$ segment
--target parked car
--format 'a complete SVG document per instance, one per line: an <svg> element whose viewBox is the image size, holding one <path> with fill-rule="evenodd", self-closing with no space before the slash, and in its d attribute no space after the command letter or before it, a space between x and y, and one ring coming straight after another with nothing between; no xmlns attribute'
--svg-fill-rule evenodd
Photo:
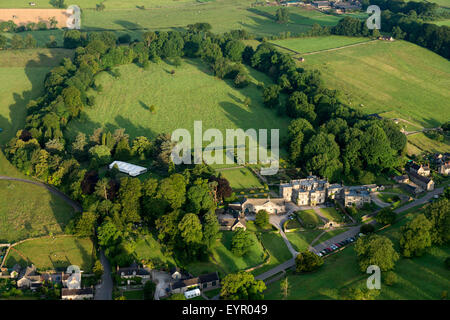
<svg viewBox="0 0 450 320"><path fill-rule="evenodd" d="M350 243L355 241L355 238L353 237L349 238L348 239L348 240Z"/></svg>
<svg viewBox="0 0 450 320"><path fill-rule="evenodd" d="M326 250L323 250L319 252L323 254L322 255L328 254L327 253L327 251Z"/></svg>
<svg viewBox="0 0 450 320"><path fill-rule="evenodd" d="M330 246L330 247L332 250L336 250L338 247L333 244L331 245Z"/></svg>
<svg viewBox="0 0 450 320"><path fill-rule="evenodd" d="M323 254L319 252L315 254L318 255L320 257L324 256L323 255Z"/></svg>

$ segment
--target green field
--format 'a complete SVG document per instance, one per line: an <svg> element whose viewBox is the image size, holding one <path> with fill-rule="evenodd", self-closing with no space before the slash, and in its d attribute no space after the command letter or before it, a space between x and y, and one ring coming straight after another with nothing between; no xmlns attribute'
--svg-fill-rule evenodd
<svg viewBox="0 0 450 320"><path fill-rule="evenodd" d="M447 290L450 286L450 279L444 265L444 259L450 255L450 245L440 247L433 247L422 257L411 259L400 259L397 263L395 271L399 280L397 284L390 287L382 284L380 294L376 299L440 299L442 291ZM291 288L288 299L300 299L304 300L315 299L341 299L340 290L345 287L364 287L368 276L360 271L358 265L354 247L350 246L338 254L328 257L321 269L314 273L299 275L290 273L288 277ZM385 235L392 239L398 250L399 228L415 215L410 214L405 218L390 228L385 229L381 234ZM281 299L279 281L269 285L265 293L265 299Z"/></svg>
<svg viewBox="0 0 450 320"><path fill-rule="evenodd" d="M270 41L270 43L296 51L300 53L306 53L341 47L364 42L371 41L367 38L359 37L332 36L331 36L324 37L315 37L295 38ZM304 58L308 59L307 57Z"/></svg>
<svg viewBox="0 0 450 320"><path fill-rule="evenodd" d="M14 247L15 250L11 250L6 262L7 267L11 267L18 263L24 267L32 263L40 270L49 270L57 268L65 268L71 265L77 265L86 273L90 272L95 259L95 254L93 244L91 240L87 238L78 238L71 236L63 236L54 238L50 237L27 241Z"/></svg>
<svg viewBox="0 0 450 320"><path fill-rule="evenodd" d="M335 208L331 207L332 208L319 208L319 209L323 216L325 216L329 221L342 222L343 220L342 216L339 214Z"/></svg>
<svg viewBox="0 0 450 320"><path fill-rule="evenodd" d="M142 6L143 5L147 8L168 7L199 3L204 2L213 1L215 0L206 0L202 1L192 0L135 0L131 1L111 0L102 1L107 8L116 9L123 9L125 8L130 9L130 8L134 9L138 6ZM31 7L28 0L0 0L0 8L55 8L51 5L49 0L35 1L36 6ZM85 9L90 8L95 8L99 1L93 0L72 0L69 4L75 4Z"/></svg>
<svg viewBox="0 0 450 320"><path fill-rule="evenodd" d="M0 89L0 126L3 130L0 134L0 146L4 146L16 133L18 129L22 128L25 122L27 102L41 94L43 89L43 81L47 72L53 67L59 64L62 58L73 55L72 50L56 49L30 49L32 50L0 51L0 78L2 82ZM33 236L46 235L50 232L57 234L62 232L64 226L70 219L73 213L73 209L60 199L41 187L17 182L0 181L0 222L0 241L15 241ZM1 150L0 152L0 175L24 178L22 174L8 162Z"/></svg>
<svg viewBox="0 0 450 320"><path fill-rule="evenodd" d="M347 228L338 228L340 229L336 229L330 230L322 235L315 243L316 244L324 242L348 230Z"/></svg>
<svg viewBox="0 0 450 320"><path fill-rule="evenodd" d="M149 235L143 237L136 242L136 246L135 251L136 256L139 261L144 260L150 260L155 263L156 261L163 264L167 264L169 268L176 265L176 264L172 257L168 257L168 256L162 253L162 249L160 244L155 240L153 236Z"/></svg>
<svg viewBox="0 0 450 320"><path fill-rule="evenodd" d="M122 293L126 300L143 300L143 290L128 290L130 291L125 291Z"/></svg>
<svg viewBox="0 0 450 320"><path fill-rule="evenodd" d="M297 231L285 233L289 241L292 245L296 251L300 252L303 251L308 250L310 243L318 236L324 231L321 230L313 230L309 231Z"/></svg>
<svg viewBox="0 0 450 320"><path fill-rule="evenodd" d="M446 137L443 142L437 141L432 139L428 137L423 133L416 133L418 134L409 135L408 140L409 144L413 145L418 151L418 153L425 152L429 152L434 153L438 152L441 153L450 152L450 137Z"/></svg>
<svg viewBox="0 0 450 320"><path fill-rule="evenodd" d="M194 120L202 120L203 133L207 128L216 128L222 131L225 145L225 129L241 128L245 130L249 128L280 128L280 137L285 135L289 120L285 117L277 117L273 111L262 106L262 97L260 89L254 84L240 90L233 88L230 82L218 79L211 75L211 71L198 60L183 60L182 66L176 68L164 62L157 64L152 63L150 68L146 71L133 64L123 66L119 68L121 76L118 80L113 78L109 73L103 72L97 76L96 83L103 85L103 92L99 94L95 92L96 102L94 106L86 109L81 118L70 122L67 133L73 138L79 132L90 134L97 128L102 126L111 129L122 127L133 138L140 135L153 138L159 133L172 133L175 129L184 128L193 133ZM263 81L269 84L269 79L262 74L252 70L251 75L254 80ZM251 97L251 104L247 107L243 102L246 97ZM156 111L153 115L149 110L150 105L156 105ZM175 75L169 72L175 68ZM205 147L211 142L204 142Z"/></svg>
<svg viewBox="0 0 450 320"><path fill-rule="evenodd" d="M218 271L223 275L254 267L264 262L264 253L263 248L254 233L250 233L255 241L249 252L244 257L236 257L231 251L231 243L233 232L231 231L224 231L222 234L222 238L211 251L212 251L208 262L198 262L192 263L186 266L187 270L194 275L196 275Z"/></svg>
<svg viewBox="0 0 450 320"><path fill-rule="evenodd" d="M27 238L48 235L49 233L58 234L63 233L65 225L69 222L74 213L74 209L60 198L52 194L45 188L21 182L0 180L0 242L13 242Z"/></svg>
<svg viewBox="0 0 450 320"><path fill-rule="evenodd" d="M237 190L241 189L258 188L264 188L260 181L258 179L249 168L237 168L235 169L219 170L223 177L229 181L232 188Z"/></svg>
<svg viewBox="0 0 450 320"><path fill-rule="evenodd" d="M340 89L343 100L367 113L380 113L389 112L388 117L393 117L405 119L424 127L434 127L450 119L450 106L448 102L450 98L450 91L445 89L450 87L450 64L448 60L428 50L408 42L402 41L388 42L376 41L370 43L338 50L308 55L301 65L320 70L328 87Z"/></svg>
<svg viewBox="0 0 450 320"><path fill-rule="evenodd" d="M290 22L286 24L277 24L274 18L277 7L260 6L252 7L253 0L164 0L144 0L130 1L108 0L104 1L105 11L95 11L95 6L100 1L86 0L75 0L70 4L78 4L83 10L81 20L82 30L133 30L137 38L144 29L161 30L171 30L178 28L184 28L189 24L200 22L207 22L211 24L213 32L220 33L235 29L244 29L258 36L268 36L277 35L282 32L290 32L295 34L307 31L315 23L330 26L337 24L341 17L326 14L313 10L306 10L302 8L290 7ZM18 1L0 0L0 7L7 8L30 8L29 1L22 0ZM36 8L51 8L49 1L37 2ZM137 8L145 5L145 10Z"/></svg>
<svg viewBox="0 0 450 320"><path fill-rule="evenodd" d="M317 215L313 209L310 209L306 210L298 211L297 214L300 219L303 223L304 226L308 228L313 228L317 226L322 225L324 224L321 218Z"/></svg>
<svg viewBox="0 0 450 320"><path fill-rule="evenodd" d="M261 239L264 246L270 254L270 259L268 263L262 267L257 269L251 273L255 275L262 274L268 270L273 268L277 265L282 263L292 258L292 255L278 232L268 231L270 232L261 232Z"/></svg>

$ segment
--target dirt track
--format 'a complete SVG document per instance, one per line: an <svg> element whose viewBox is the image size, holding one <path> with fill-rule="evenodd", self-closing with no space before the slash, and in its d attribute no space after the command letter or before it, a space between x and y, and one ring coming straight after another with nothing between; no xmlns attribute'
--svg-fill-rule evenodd
<svg viewBox="0 0 450 320"><path fill-rule="evenodd" d="M47 23L51 17L55 17L58 22L58 27L66 27L66 23L69 16L66 12L66 9L0 9L0 21L7 21L11 20L15 22L16 25L25 25L32 22L37 23L43 21Z"/></svg>

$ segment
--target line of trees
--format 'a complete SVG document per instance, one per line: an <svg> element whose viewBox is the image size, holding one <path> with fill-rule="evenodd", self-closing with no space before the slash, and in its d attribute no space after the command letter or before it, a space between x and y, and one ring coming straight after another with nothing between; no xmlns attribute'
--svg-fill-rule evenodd
<svg viewBox="0 0 450 320"><path fill-rule="evenodd" d="M392 34L395 39L404 39L411 42L426 48L446 58L450 58L450 27L446 26L439 26L435 24L423 22L417 15L416 11L408 11L406 14L401 11L396 11L392 12L388 10L383 10L381 14L381 31ZM351 36L378 36L378 30L369 30L366 25L365 21L350 17L345 17L339 21L337 25L333 27L331 31L333 34ZM430 5L430 3L424 2L419 3L425 5Z"/></svg>

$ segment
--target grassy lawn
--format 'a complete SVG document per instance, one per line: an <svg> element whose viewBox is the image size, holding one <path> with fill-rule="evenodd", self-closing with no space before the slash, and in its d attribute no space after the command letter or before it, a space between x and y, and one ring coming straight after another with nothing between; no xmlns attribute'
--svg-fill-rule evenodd
<svg viewBox="0 0 450 320"><path fill-rule="evenodd" d="M317 226L322 225L324 224L321 218L317 215L313 209L307 209L309 210L298 211L297 214L298 216L301 220L306 228L314 228Z"/></svg>
<svg viewBox="0 0 450 320"><path fill-rule="evenodd" d="M261 232L261 239L264 246L268 251L270 255L270 259L269 263L262 267L251 272L255 275L263 273L268 270L271 269L277 265L282 263L292 258L292 255L288 249L285 243L278 232Z"/></svg>
<svg viewBox="0 0 450 320"><path fill-rule="evenodd" d="M348 230L347 228L341 228L337 229L331 230L322 235L316 242L315 244L318 244L326 241Z"/></svg>
<svg viewBox="0 0 450 320"><path fill-rule="evenodd" d="M143 290L132 290L128 291L123 291L122 293L124 297L125 295L126 300L143 300Z"/></svg>
<svg viewBox="0 0 450 320"><path fill-rule="evenodd" d="M331 88L339 89L343 92L342 97L345 101L367 113L380 113L383 117L385 112L390 112L386 116L390 118L401 118L412 122L420 126L433 127L450 120L450 106L448 102L450 98L450 91L445 89L450 87L450 64L448 60L424 48L405 41L385 42L377 41L363 45L309 55L302 66L320 70L326 85ZM438 105L440 112L436 112Z"/></svg>
<svg viewBox="0 0 450 320"><path fill-rule="evenodd" d="M185 28L189 24L200 22L209 22L212 26L212 32L221 33L231 30L244 29L258 36L266 36L277 35L283 32L299 33L309 30L314 23L330 26L337 24L341 17L326 14L313 10L307 10L293 7L289 8L291 21L287 24L277 24L274 18L277 7L250 7L254 0L145 0L129 1L109 0L103 1L106 10L100 12L94 9L97 2L90 0L75 0L69 4L78 4L83 10L81 20L83 30L131 30L134 37L139 38L141 33L146 29L159 30L169 30ZM28 0L19 0L13 2L9 0L0 0L0 8L30 8ZM35 8L52 8L48 1L38 2ZM145 10L139 9L138 7L144 6Z"/></svg>
<svg viewBox="0 0 450 320"><path fill-rule="evenodd" d="M192 263L186 266L187 270L194 275L198 275L212 272L219 271L221 277L226 274L235 272L259 265L264 261L264 253L263 248L254 233L251 233L254 243L247 254L242 257L235 256L231 251L231 241L233 233L232 231L224 231L222 234L222 238L212 250L212 254L208 262L198 262Z"/></svg>
<svg viewBox="0 0 450 320"><path fill-rule="evenodd" d="M207 67L198 60L183 60L182 66L176 68L166 63L152 64L150 68L146 71L133 64L119 67L122 76L117 80L106 72L99 74L96 79L96 83L102 85L104 89L101 94L93 93L96 97L96 104L92 107L86 109L86 113L80 118L70 122L68 129L69 136L74 136L80 131L91 135L94 129L102 126L111 129L123 127L131 137L142 135L152 138L161 132L170 133L175 129L184 128L193 133L194 120L202 120L203 133L207 128L216 128L222 131L225 138L225 129L240 128L245 130L249 128L280 128L281 137L285 136L286 130L289 120L285 117L276 117L275 112L263 106L261 92L254 83L241 90L236 89L228 82L215 78ZM260 81L270 84L270 79L259 72L251 72L253 82ZM245 97L250 97L252 102L248 107L243 104ZM149 110L150 105L156 105L156 113L152 114ZM171 69L177 70L174 75L170 74ZM204 142L205 147L210 142Z"/></svg>
<svg viewBox="0 0 450 320"><path fill-rule="evenodd" d="M0 180L0 242L14 242L27 238L48 235L48 233L59 234L63 233L64 227L70 220L74 213L73 208L60 198L52 194L44 188L37 186L21 182Z"/></svg>
<svg viewBox="0 0 450 320"><path fill-rule="evenodd" d="M300 252L308 249L310 243L319 235L324 231L321 230L313 230L309 231L298 231L290 232L286 233L286 235L290 243L291 243L295 250Z"/></svg>
<svg viewBox="0 0 450 320"><path fill-rule="evenodd" d="M283 39L279 40L271 41L271 43L296 51L300 53L305 53L318 51L335 48L341 47L357 43L366 42L370 39L361 37L356 37L336 36L332 35L334 36L318 37L299 38Z"/></svg>
<svg viewBox="0 0 450 320"><path fill-rule="evenodd" d="M239 190L239 189L258 188L265 188L258 179L249 168L237 168L235 169L218 171L230 182L230 186L234 189Z"/></svg>
<svg viewBox="0 0 450 320"><path fill-rule="evenodd" d="M153 263L166 265L166 264L170 267L176 265L172 257L165 255L162 251L161 245L156 241L152 235L147 235L136 242L135 254L138 260L151 260Z"/></svg>
<svg viewBox="0 0 450 320"><path fill-rule="evenodd" d="M290 229L296 229L301 227L301 225L297 219L291 219L293 220L288 220L286 224L285 223L285 228L289 230Z"/></svg>
<svg viewBox="0 0 450 320"><path fill-rule="evenodd" d="M337 222L341 222L343 221L343 217L339 214L335 208L331 207L329 208L319 208L319 209L323 216L325 216L328 220Z"/></svg>
<svg viewBox="0 0 450 320"><path fill-rule="evenodd" d="M450 137L446 137L443 142L440 142L429 138L423 133L416 133L418 134L408 135L408 142L418 149L419 153L424 152L437 153L441 153L450 152Z"/></svg>
<svg viewBox="0 0 450 320"><path fill-rule="evenodd" d="M6 262L7 267L11 267L17 263L23 266L29 265L32 263L40 270L48 270L58 268L66 268L70 265L77 265L86 273L90 272L95 259L95 255L93 244L91 240L87 238L78 238L71 236L60 236L62 237L50 238L50 237L27 241L16 246L11 250Z"/></svg>
<svg viewBox="0 0 450 320"><path fill-rule="evenodd" d="M204 295L205 295L209 298L211 299L212 298L216 296L221 293L221 288L217 288L212 290L207 291L203 291Z"/></svg>
<svg viewBox="0 0 450 320"><path fill-rule="evenodd" d="M376 299L440 299L442 291L447 290L450 286L450 281L448 273L444 266L444 259L450 255L450 245L440 247L433 247L424 256L412 259L401 258L396 265L395 272L400 281L391 287L382 284L380 294ZM291 288L289 299L340 299L340 290L345 287L364 286L368 276L359 270L356 254L352 245L338 254L328 257L321 269L314 273L299 275L290 273L288 277ZM392 239L397 249L401 226L415 215L410 213L406 218L401 220L393 226L384 230L380 233ZM279 281L269 285L265 295L265 299L281 299Z"/></svg>

